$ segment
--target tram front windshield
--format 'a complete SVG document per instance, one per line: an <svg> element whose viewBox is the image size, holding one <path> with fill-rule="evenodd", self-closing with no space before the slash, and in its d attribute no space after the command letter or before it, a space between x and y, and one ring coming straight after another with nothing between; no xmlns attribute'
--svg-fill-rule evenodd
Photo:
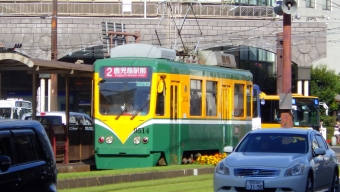
<svg viewBox="0 0 340 192"><path fill-rule="evenodd" d="M100 113L104 115L133 115L131 116L140 115L147 115L149 112L150 99L151 85L151 69L144 67L130 67L130 73L127 73L128 68L118 67L109 67L111 68L105 67L101 72L101 77L103 81L99 83L99 90L100 94L99 103Z"/></svg>

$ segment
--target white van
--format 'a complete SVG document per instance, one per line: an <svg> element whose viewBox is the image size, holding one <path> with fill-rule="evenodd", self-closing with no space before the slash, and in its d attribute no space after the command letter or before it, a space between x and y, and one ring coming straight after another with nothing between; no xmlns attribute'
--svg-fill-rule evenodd
<svg viewBox="0 0 340 192"><path fill-rule="evenodd" d="M44 125L53 124L62 124L66 125L66 115L65 111L58 111L54 112L37 112L36 116L36 120L40 122L40 123ZM87 114L75 112L69 112L69 129L72 130L77 130L80 125L84 125L85 129L86 130L93 131L92 120ZM25 120L30 120L32 119L32 115L31 113L27 113L23 115L22 119ZM76 126L71 126L73 125L78 125Z"/></svg>
<svg viewBox="0 0 340 192"><path fill-rule="evenodd" d="M7 99L5 100L0 100L0 119L22 119L23 114L32 112L31 111L31 109L32 105L30 101L26 101L21 99Z"/></svg>

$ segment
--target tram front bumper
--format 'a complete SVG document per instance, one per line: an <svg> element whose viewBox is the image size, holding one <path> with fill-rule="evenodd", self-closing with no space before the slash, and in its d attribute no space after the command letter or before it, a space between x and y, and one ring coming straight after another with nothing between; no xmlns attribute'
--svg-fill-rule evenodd
<svg viewBox="0 0 340 192"><path fill-rule="evenodd" d="M96 148L96 153L99 155L150 155L150 148L148 147L137 147L139 148L132 147L128 147L110 148L104 148L100 147L102 148Z"/></svg>

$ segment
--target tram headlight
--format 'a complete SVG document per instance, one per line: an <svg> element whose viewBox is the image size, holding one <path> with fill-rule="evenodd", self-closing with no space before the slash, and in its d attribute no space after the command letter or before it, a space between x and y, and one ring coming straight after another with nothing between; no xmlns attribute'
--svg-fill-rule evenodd
<svg viewBox="0 0 340 192"><path fill-rule="evenodd" d="M104 141L104 137L102 136L103 137L99 137L98 141L99 143L103 143Z"/></svg>
<svg viewBox="0 0 340 192"><path fill-rule="evenodd" d="M141 138L139 136L136 136L136 138L135 136L133 140L134 144L140 144Z"/></svg>
<svg viewBox="0 0 340 192"><path fill-rule="evenodd" d="M107 136L106 138L106 142L107 144L111 144L113 141L113 137L111 136Z"/></svg>
<svg viewBox="0 0 340 192"><path fill-rule="evenodd" d="M144 137L142 141L144 144L148 143L148 137Z"/></svg>

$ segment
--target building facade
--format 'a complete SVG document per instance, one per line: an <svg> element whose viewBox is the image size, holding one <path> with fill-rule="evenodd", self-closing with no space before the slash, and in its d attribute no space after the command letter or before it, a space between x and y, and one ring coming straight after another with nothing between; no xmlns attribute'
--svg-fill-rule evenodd
<svg viewBox="0 0 340 192"><path fill-rule="evenodd" d="M277 69L277 54L281 49L280 44L282 29L282 20L272 11L276 1L269 0L265 1L255 0L216 1L208 0L189 4L185 1L171 4L155 1L134 1L130 3L95 0L91 3L71 0L67 1L58 1L58 60L75 63L79 61L86 64L92 64L97 59L101 59L108 56L109 49L118 44L133 43L136 39L115 34L110 42L109 31L120 31L133 33L137 31L141 34L140 43L153 44L175 49L178 51L187 50L190 55L196 50L210 50L226 52L235 55L238 68L251 70L254 76L254 82L260 85L262 90L268 93L275 93L272 83L276 81ZM29 57L50 60L51 52L51 24L52 0L36 2L21 1L0 3L1 20L0 25L0 38L3 42L8 41L22 43L22 47L14 50L19 53ZM332 31L328 22L333 19L330 14L311 20L311 16L303 12L301 7L307 6L304 1L298 3L298 11L292 15L292 62L299 66L309 66L327 59L336 50L329 47L328 31ZM90 81L82 78L73 80L71 103L75 111L88 109L91 94ZM21 90L23 95L30 91L29 86L7 84L7 79L11 77L2 72L1 97L7 97L11 94L18 94ZM60 92L59 110L63 110L63 80L59 78ZM329 13L333 11L324 9L314 2L320 13ZM312 8L304 8L313 12Z"/></svg>

